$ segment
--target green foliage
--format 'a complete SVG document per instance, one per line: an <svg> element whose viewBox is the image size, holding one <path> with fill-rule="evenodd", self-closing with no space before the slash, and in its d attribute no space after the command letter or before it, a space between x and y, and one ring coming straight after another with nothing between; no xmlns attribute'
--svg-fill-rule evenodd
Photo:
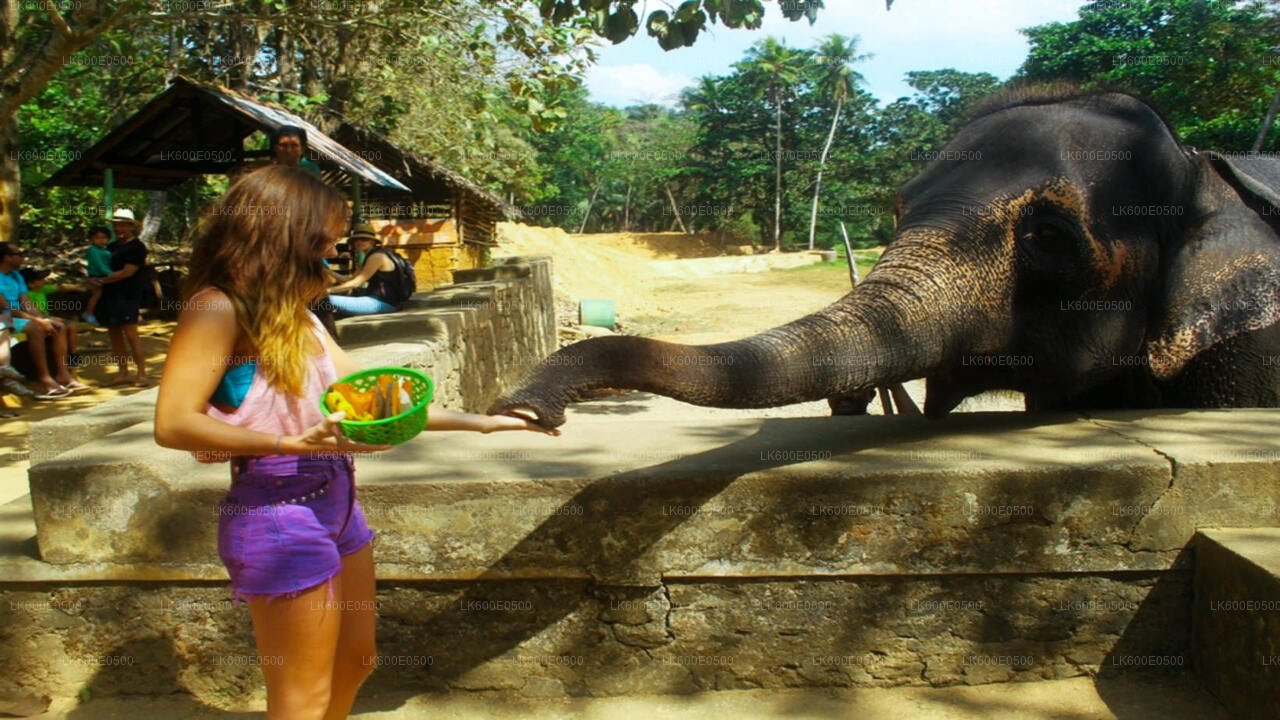
<svg viewBox="0 0 1280 720"><path fill-rule="evenodd" d="M128 62L101 64L73 58L21 112L23 240L77 234L100 217L101 189L45 188L40 183L161 89L173 71L281 103L323 127L350 118L444 163L526 209L526 221L590 231L665 231L679 227L717 233L725 240L771 243L778 200L784 248L806 245L815 188L818 192L816 247L841 247L841 222L857 246L885 242L893 236L892 197L954 133L975 101L1003 86L995 76L943 68L907 73L914 94L880 105L859 85L857 39L831 34L812 48L793 48L771 37L757 44L723 76L704 76L683 92L678 107L640 106L620 110L590 102L581 80L601 41L620 42L643 31L666 49L687 47L712 26L759 28L765 0L677 0L655 8L632 0L466 0L318 3L301 0L249 0L230 12L223 5L177 15L159 13L107 33L82 51L83 56L126 58ZM1119 87L1149 99L1165 112L1185 140L1200 147L1248 149L1280 84L1280 12L1259 0L1106 0L1083 5L1076 20L1026 29L1031 47L1018 81L1068 80L1088 88ZM162 237L177 239L194 206L225 188L225 178L209 178L169 193ZM787 18L815 22L822 0L779 0ZM45 16L35 13L22 22L23 46L53 29ZM147 194L120 190L117 202L145 209ZM1265 148L1280 148L1280 132L1272 130Z"/></svg>
<svg viewBox="0 0 1280 720"><path fill-rule="evenodd" d="M1225 0L1105 0L1082 6L1077 20L1065 23L1050 23L1025 30L1032 47L1019 75L1029 81L1067 80L1088 89L1102 88L1126 90L1150 100L1169 118L1185 141L1196 146L1233 150L1249 150L1267 108L1280 86L1280 16L1274 4ZM1280 147L1274 136L1268 147Z"/></svg>
<svg viewBox="0 0 1280 720"><path fill-rule="evenodd" d="M766 8L761 0L683 0L670 11L661 8L650 12L644 23L648 35L654 38L665 51L693 45L710 24L720 23L729 28L760 28ZM616 44L636 34L641 21L635 10L636 0L541 0L539 7L542 18L553 25L565 23L586 21L592 32ZM823 0L778 0L778 5L784 17L793 22L805 18L813 25L824 5Z"/></svg>
<svg viewBox="0 0 1280 720"><path fill-rule="evenodd" d="M892 198L898 187L922 167L925 153L945 143L951 118L997 84L994 76L947 70L913 74L911 80L918 92L881 110L858 84L856 40L830 35L814 50L791 48L772 38L759 43L726 76L705 76L683 92L678 110L647 106L618 111L590 103L582 92L556 100L570 112L560 128L534 137L541 167L548 168L544 194L531 208L530 220L576 232L582 225L582 213L591 201L587 231L662 231L677 229L669 189L689 231L709 231L731 241L772 244L776 162L782 164L782 247L807 246L814 184L837 104L842 107L821 185L816 247L842 247L841 221L857 245L881 243L892 236ZM782 134L777 136L779 111Z"/></svg>

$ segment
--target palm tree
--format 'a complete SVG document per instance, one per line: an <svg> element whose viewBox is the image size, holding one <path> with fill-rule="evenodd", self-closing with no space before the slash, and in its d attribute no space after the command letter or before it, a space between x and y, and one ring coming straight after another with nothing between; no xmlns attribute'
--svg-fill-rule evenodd
<svg viewBox="0 0 1280 720"><path fill-rule="evenodd" d="M820 93L834 100L836 105L831 126L821 157L816 180L812 206L808 248L814 250L817 216L823 171L835 135L844 101L851 96L856 85L864 81L863 76L852 69L852 65L870 58L869 54L856 55L858 37L847 38L838 34L830 34L817 51L817 65L819 73L817 84Z"/></svg>
<svg viewBox="0 0 1280 720"><path fill-rule="evenodd" d="M774 251L780 250L780 238L782 163L781 147L782 129L781 121L783 100L786 90L798 82L808 56L807 52L789 48L771 36L759 42L750 49L743 64L745 69L758 73L761 79L757 87L757 96L762 96L773 105L775 116L775 188Z"/></svg>

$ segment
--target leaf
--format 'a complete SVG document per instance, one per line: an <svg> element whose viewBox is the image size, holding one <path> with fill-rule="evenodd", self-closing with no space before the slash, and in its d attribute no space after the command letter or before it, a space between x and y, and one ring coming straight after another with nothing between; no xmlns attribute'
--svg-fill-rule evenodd
<svg viewBox="0 0 1280 720"><path fill-rule="evenodd" d="M558 2L553 13L552 22L557 24L565 22L575 15L576 11L571 2L563 1Z"/></svg>
<svg viewBox="0 0 1280 720"><path fill-rule="evenodd" d="M650 14L646 24L648 35L659 38L665 37L668 33L670 18L667 12L662 10L656 10Z"/></svg>
<svg viewBox="0 0 1280 720"><path fill-rule="evenodd" d="M634 35L638 27L638 16L631 7L623 7L613 14L609 16L606 37L615 44L619 43Z"/></svg>

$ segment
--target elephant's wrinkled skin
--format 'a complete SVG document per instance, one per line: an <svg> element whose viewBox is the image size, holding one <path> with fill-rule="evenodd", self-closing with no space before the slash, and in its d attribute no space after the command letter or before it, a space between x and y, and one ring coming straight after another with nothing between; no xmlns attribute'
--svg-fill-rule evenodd
<svg viewBox="0 0 1280 720"><path fill-rule="evenodd" d="M1280 159L1230 158L1182 147L1156 111L1123 94L1054 94L1026 91L988 104L898 196L896 237L866 279L843 298L818 312L743 340L695 347L626 336L591 339L560 349L524 379L521 388L497 400L489 412L531 415L548 427L564 423L563 409L601 387L641 389L707 407L768 407L834 397L856 396L863 390L923 377L927 379L926 415L938 419L971 394L999 388L1025 392L1027 409L1275 406L1280 385Z"/></svg>

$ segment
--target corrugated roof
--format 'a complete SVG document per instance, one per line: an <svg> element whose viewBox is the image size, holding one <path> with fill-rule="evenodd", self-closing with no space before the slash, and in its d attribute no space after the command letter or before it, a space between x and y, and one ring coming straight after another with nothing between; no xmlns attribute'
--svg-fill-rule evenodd
<svg viewBox="0 0 1280 720"><path fill-rule="evenodd" d="M168 88L96 143L77 160L61 168L46 181L45 185L101 186L105 169L113 168L117 188L164 189L197 175L222 173L246 161L243 139L257 130L268 133L290 124L307 130L308 145L327 178L335 178L334 171L357 177L379 188L408 193L411 188L337 142L304 119L273 103L263 102L222 86L198 82L181 76L174 79Z"/></svg>
<svg viewBox="0 0 1280 720"><path fill-rule="evenodd" d="M385 137L361 125L348 121L342 123L334 132L335 136L348 146L363 150L374 150L369 155L375 163L400 177L413 186L416 180L425 179L461 189L483 204L492 207L498 214L507 219L516 219L522 215L519 210L488 189L473 182L431 157L395 144Z"/></svg>

